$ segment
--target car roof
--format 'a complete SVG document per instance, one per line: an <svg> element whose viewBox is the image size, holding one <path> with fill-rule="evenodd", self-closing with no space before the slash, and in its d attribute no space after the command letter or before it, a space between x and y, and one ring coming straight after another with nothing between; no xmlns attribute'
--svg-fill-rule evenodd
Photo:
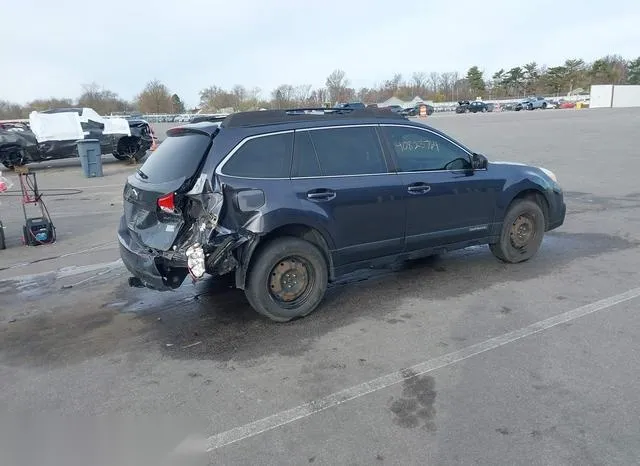
<svg viewBox="0 0 640 466"><path fill-rule="evenodd" d="M334 122L339 122L343 124L355 124L359 122L378 122L383 119L400 120L407 121L404 117L388 109L372 108L343 108L339 109L331 108L301 108L297 109L242 112L232 114L225 118L221 125L224 128L244 128L291 124L295 126L312 126L316 124L325 125Z"/></svg>

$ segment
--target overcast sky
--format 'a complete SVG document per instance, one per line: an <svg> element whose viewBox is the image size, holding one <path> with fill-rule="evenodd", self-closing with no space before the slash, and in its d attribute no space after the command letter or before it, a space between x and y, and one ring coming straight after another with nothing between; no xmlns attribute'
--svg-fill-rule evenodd
<svg viewBox="0 0 640 466"><path fill-rule="evenodd" d="M111 0L100 2L81 0L26 0L3 2L1 11L0 98L22 103L35 98L79 96L82 83L96 82L127 99L133 98L150 79L158 78L190 105L197 105L199 90L210 85L260 87L266 97L272 88L284 83L322 86L328 73L337 68L345 70L353 87L371 86L399 72L408 78L413 71L464 71L476 64L487 73L532 61L553 66L572 56L590 60L614 52L631 59L640 55L640 0L543 0L526 3L512 0L230 0Z"/></svg>

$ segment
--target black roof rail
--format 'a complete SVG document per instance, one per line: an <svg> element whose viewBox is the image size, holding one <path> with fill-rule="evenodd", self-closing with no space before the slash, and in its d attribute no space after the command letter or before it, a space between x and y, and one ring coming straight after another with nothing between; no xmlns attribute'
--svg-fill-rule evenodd
<svg viewBox="0 0 640 466"><path fill-rule="evenodd" d="M387 109L380 108L292 108L294 109L254 111L234 113L226 117L221 125L223 127L236 127L255 126L293 122L316 121L342 119L354 119L375 118L398 119L406 120L406 117Z"/></svg>
<svg viewBox="0 0 640 466"><path fill-rule="evenodd" d="M198 115L194 117L187 123L211 122L214 122L223 121L228 115L223 116L219 115Z"/></svg>

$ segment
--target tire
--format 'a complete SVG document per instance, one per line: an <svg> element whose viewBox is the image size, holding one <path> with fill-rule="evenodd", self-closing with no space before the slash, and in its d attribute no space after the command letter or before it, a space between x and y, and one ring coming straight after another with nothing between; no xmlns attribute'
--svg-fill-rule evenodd
<svg viewBox="0 0 640 466"><path fill-rule="evenodd" d="M6 249L6 245L4 232L4 228L2 222L0 222L0 250L2 250Z"/></svg>
<svg viewBox="0 0 640 466"><path fill-rule="evenodd" d="M483 113L486 113L487 112L487 108L485 106L482 110Z"/></svg>
<svg viewBox="0 0 640 466"><path fill-rule="evenodd" d="M542 109L547 109L547 104L545 103L542 104Z"/></svg>
<svg viewBox="0 0 640 466"><path fill-rule="evenodd" d="M537 252L541 244L544 235L546 223L543 210L537 202L527 199L520 199L513 202L509 208L503 222L500 237L498 242L490 245L490 249L494 256L504 262L511 263L517 263L526 261L533 257ZM518 237L517 231L518 225L524 226L525 230L531 228L531 234L524 234L529 237L526 239Z"/></svg>
<svg viewBox="0 0 640 466"><path fill-rule="evenodd" d="M533 105L531 104L530 103L527 107L528 110L533 111Z"/></svg>
<svg viewBox="0 0 640 466"><path fill-rule="evenodd" d="M326 292L328 281L328 265L323 253L313 244L295 237L281 237L268 243L257 254L250 267L245 294L251 306L259 313L276 322L286 322L299 317L303 317L314 311L321 302ZM306 285L300 285L302 289L297 297L288 302L281 297L276 297L280 288L280 295L285 293L283 283L293 277L294 283L297 287L296 272L304 273Z"/></svg>
<svg viewBox="0 0 640 466"><path fill-rule="evenodd" d="M135 137L123 137L118 141L117 152L113 154L115 158L122 161L139 162L146 154L146 149L142 148L145 146L141 143L140 138Z"/></svg>

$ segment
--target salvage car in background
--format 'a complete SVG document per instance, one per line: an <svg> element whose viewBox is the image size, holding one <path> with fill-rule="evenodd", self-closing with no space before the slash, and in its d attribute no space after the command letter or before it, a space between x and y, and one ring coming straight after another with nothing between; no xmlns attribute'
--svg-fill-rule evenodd
<svg viewBox="0 0 640 466"><path fill-rule="evenodd" d="M423 104L426 108L426 114L431 115L435 112L434 107L428 104L419 103L413 107L406 108L399 112L402 116L411 117L420 116L420 108Z"/></svg>
<svg viewBox="0 0 640 466"><path fill-rule="evenodd" d="M476 113L480 112L484 113L490 111L488 104L482 101L477 100L472 102L468 101L459 101L456 109L456 113ZM493 110L493 107L490 109Z"/></svg>
<svg viewBox="0 0 640 466"><path fill-rule="evenodd" d="M515 110L518 111L525 109L527 110L544 109L548 108L548 103L544 97L531 97L518 103L515 107Z"/></svg>
<svg viewBox="0 0 640 466"><path fill-rule="evenodd" d="M40 113L47 114L73 112L79 115L85 139L99 139L103 155L111 153L117 160L141 160L153 143L153 132L148 122L138 118L131 118L127 119L130 134L104 134L105 119L89 108L58 108L44 111ZM76 140L50 140L39 142L28 122L5 122L0 124L0 161L5 167L10 168L36 162L77 157Z"/></svg>

